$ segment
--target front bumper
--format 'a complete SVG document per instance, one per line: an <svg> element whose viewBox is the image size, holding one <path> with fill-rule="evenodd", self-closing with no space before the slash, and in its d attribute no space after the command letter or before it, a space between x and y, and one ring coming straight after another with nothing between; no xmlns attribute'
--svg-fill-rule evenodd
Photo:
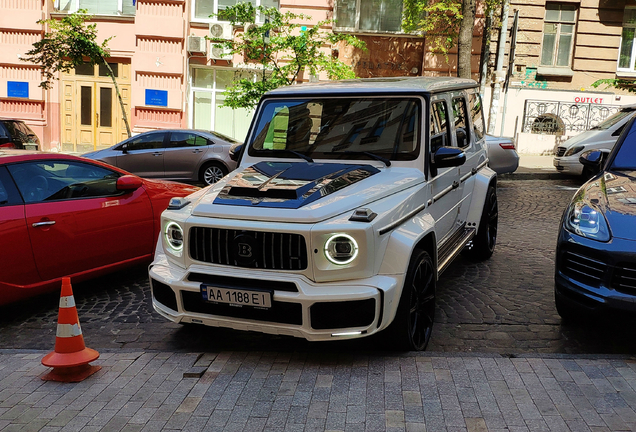
<svg viewBox="0 0 636 432"><path fill-rule="evenodd" d="M561 228L557 244L555 275L555 295L557 299L573 309L578 310L584 313L597 314L609 311L623 311L631 313L636 313L636 241L614 238L608 243L599 242L578 236Z"/></svg>
<svg viewBox="0 0 636 432"><path fill-rule="evenodd" d="M579 162L578 157L580 153L574 156L562 157L554 157L553 164L558 171L563 173L575 175L582 175L584 166Z"/></svg>
<svg viewBox="0 0 636 432"><path fill-rule="evenodd" d="M280 272L208 265L193 265L185 270L169 263L164 254L157 254L148 272L153 293L153 307L160 314L173 322L202 324L210 326L299 337L312 341L321 341L368 336L388 326L396 313L404 276L379 276L349 281L316 283L301 275L289 272ZM272 293L272 307L267 309L222 304L205 301L201 293L202 282L212 285L219 283L226 287L230 285L237 289L266 289Z"/></svg>

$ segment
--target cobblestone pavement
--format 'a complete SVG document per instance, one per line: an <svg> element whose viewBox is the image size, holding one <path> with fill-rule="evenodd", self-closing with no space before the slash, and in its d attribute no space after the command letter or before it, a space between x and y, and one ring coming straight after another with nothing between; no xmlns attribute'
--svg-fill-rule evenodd
<svg viewBox="0 0 636 432"><path fill-rule="evenodd" d="M93 364L103 366L96 374L77 384L42 381L39 377L47 371L40 363L41 353L0 353L0 430L79 431L208 431L285 432L289 431L402 432L607 431L636 431L636 361L626 359L540 358L507 358L496 355L472 357L431 356L426 354L341 353L212 352L203 354L119 351L105 354Z"/></svg>
<svg viewBox="0 0 636 432"><path fill-rule="evenodd" d="M436 321L428 352L496 353L503 355L516 355L524 353L603 353L628 354L636 352L636 327L633 322L617 321L597 321L584 325L562 325L554 305L553 291L554 252L559 220L564 208L580 183L573 180L500 180L498 188L500 213L498 243L493 257L486 262L473 263L461 258L450 266L439 281ZM110 349L176 351L273 350L282 352L335 350L350 351L377 349L377 341L371 338L345 343L313 344L299 339L195 326L182 326L168 322L152 310L146 268L137 268L92 281L74 285L74 294L87 345L93 348ZM0 348L49 350L54 342L57 319L59 294L53 294L31 302L0 309Z"/></svg>

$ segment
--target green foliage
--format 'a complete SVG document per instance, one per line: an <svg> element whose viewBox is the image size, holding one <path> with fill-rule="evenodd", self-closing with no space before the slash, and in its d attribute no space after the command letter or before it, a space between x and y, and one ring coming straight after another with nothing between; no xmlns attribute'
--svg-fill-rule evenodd
<svg viewBox="0 0 636 432"><path fill-rule="evenodd" d="M593 88L597 88L602 85L605 85L605 89L610 87L628 91L628 92L632 93L636 93L636 81L632 80L622 79L616 78L614 79L604 79L598 80L591 84Z"/></svg>
<svg viewBox="0 0 636 432"><path fill-rule="evenodd" d="M45 89L50 89L52 85L52 80L57 79L57 72L68 72L84 62L88 62L92 65L99 63L105 63L104 58L109 56L107 44L111 38L107 39L100 45L95 42L97 35L96 24L86 25L84 23L93 17L86 15L86 10L81 9L77 12L68 14L59 21L55 19L40 20L36 23L46 25L51 30L44 35L43 39L33 44L33 47L22 60L31 62L40 65L44 79L39 86Z"/></svg>
<svg viewBox="0 0 636 432"><path fill-rule="evenodd" d="M320 29L331 21L322 21L313 26L307 26L297 23L309 20L308 16L290 12L282 13L275 8L256 7L249 3L239 3L224 10L221 17L235 25L243 26L246 31L237 35L234 39L228 41L217 38L210 38L212 44L226 49L233 54L243 55L245 63L260 64L260 77L255 82L248 79L239 79L224 91L226 98L223 105L235 108L254 108L265 92L283 86L295 84L301 71L308 70L310 74L316 74L323 71L327 73L330 79L356 78L351 68L323 50L326 43L333 45L341 42L365 50L365 43L351 35L327 32ZM257 25L247 26L255 23L258 14L264 22Z"/></svg>

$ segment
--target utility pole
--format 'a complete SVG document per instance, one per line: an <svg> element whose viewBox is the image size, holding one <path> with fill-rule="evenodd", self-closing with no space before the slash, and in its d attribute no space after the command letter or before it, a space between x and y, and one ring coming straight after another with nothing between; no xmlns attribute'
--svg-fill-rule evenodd
<svg viewBox="0 0 636 432"><path fill-rule="evenodd" d="M503 64L505 51L506 39L508 27L509 0L504 0L502 7L502 23L499 36L497 60L495 74L495 82L491 100L488 129L488 133L492 135L495 130L499 108L499 101L501 93L501 88L502 84L505 80L505 75L503 71Z"/></svg>

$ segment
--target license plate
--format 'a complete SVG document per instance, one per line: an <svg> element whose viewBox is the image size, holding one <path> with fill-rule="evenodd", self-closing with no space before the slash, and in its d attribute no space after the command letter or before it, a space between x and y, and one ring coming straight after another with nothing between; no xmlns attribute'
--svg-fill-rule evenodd
<svg viewBox="0 0 636 432"><path fill-rule="evenodd" d="M262 308L271 308L271 292L263 290L251 290L227 288L204 285L201 285L201 291L204 301L227 304L238 306L246 306Z"/></svg>

